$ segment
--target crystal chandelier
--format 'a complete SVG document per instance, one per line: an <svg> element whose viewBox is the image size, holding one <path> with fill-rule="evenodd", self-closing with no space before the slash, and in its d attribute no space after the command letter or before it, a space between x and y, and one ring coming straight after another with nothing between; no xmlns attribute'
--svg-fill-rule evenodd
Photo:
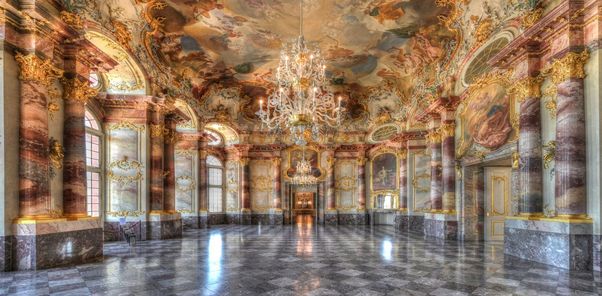
<svg viewBox="0 0 602 296"><path fill-rule="evenodd" d="M304 186L312 185L317 183L317 179L312 173L312 167L310 162L305 159L305 150L303 150L303 155L302 160L298 161L296 165L296 169L295 174L292 179L292 183L297 185Z"/></svg>
<svg viewBox="0 0 602 296"><path fill-rule="evenodd" d="M264 110L263 100L259 100L260 110L256 113L264 126L273 131L289 130L293 142L297 145L303 146L307 144L307 133L316 142L326 127L334 128L340 125L342 109L340 96L337 102L332 94L325 90L325 64L319 49L305 41L303 34L303 1L300 0L300 34L298 38L284 45L281 52L280 62L276 72L275 89L268 98Z"/></svg>

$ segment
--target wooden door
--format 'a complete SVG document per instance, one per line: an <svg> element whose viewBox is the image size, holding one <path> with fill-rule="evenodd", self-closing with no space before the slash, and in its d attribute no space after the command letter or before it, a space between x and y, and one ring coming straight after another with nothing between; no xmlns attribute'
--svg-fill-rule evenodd
<svg viewBox="0 0 602 296"><path fill-rule="evenodd" d="M485 241L498 241L504 239L504 221L509 211L509 201L511 174L511 167L485 167L485 194L484 198L485 212Z"/></svg>

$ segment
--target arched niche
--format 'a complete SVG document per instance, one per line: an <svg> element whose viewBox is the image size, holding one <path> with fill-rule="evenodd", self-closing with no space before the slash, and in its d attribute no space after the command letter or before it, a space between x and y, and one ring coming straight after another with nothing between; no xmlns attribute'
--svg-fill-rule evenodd
<svg viewBox="0 0 602 296"><path fill-rule="evenodd" d="M231 127L230 126L220 122L210 122L205 125L205 129L213 130L214 131L218 133L223 137L224 145L227 146L238 144L240 143L240 139L238 133Z"/></svg>
<svg viewBox="0 0 602 296"><path fill-rule="evenodd" d="M97 75L98 79L102 79L103 90L110 94L147 94L149 88L143 71L133 57L129 54L127 50L116 41L101 32L95 31L86 31L85 38L116 61L118 65L108 72L99 74L92 73Z"/></svg>

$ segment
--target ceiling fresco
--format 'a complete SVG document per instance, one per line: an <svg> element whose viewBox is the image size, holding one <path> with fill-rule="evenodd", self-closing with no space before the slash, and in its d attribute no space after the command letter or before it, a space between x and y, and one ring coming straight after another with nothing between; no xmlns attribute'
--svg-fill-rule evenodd
<svg viewBox="0 0 602 296"><path fill-rule="evenodd" d="M420 123L411 121L412 115L426 106L449 77L458 76L470 61L475 52L508 27L521 28L521 18L540 4L534 0L304 0L304 36L320 48L326 60L330 91L343 97L343 104L347 111L343 131L373 131L381 126L395 124L401 129L421 128ZM186 100L203 120L220 118L242 129L260 129L255 113L259 98L268 96L272 90L272 71L277 67L281 45L299 36L299 0L63 0L67 9L78 13L107 32L136 59L149 78L147 93L164 93ZM457 93L467 85L455 84L449 88Z"/></svg>

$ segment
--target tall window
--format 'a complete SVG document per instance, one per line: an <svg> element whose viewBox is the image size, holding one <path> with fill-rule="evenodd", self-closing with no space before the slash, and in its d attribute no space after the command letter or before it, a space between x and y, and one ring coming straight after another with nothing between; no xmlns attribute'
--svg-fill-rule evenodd
<svg viewBox="0 0 602 296"><path fill-rule="evenodd" d="M101 158L102 140L102 135L100 127L95 117L86 109L85 116L85 121L86 133L85 137L86 141L86 161L87 183L87 207L88 215L96 217L100 216L101 184L102 184L101 179L102 163Z"/></svg>
<svg viewBox="0 0 602 296"><path fill-rule="evenodd" d="M208 173L208 194L209 212L218 213L223 211L223 202L224 198L223 191L223 168L222 164L220 160L214 156L208 155L206 160Z"/></svg>

